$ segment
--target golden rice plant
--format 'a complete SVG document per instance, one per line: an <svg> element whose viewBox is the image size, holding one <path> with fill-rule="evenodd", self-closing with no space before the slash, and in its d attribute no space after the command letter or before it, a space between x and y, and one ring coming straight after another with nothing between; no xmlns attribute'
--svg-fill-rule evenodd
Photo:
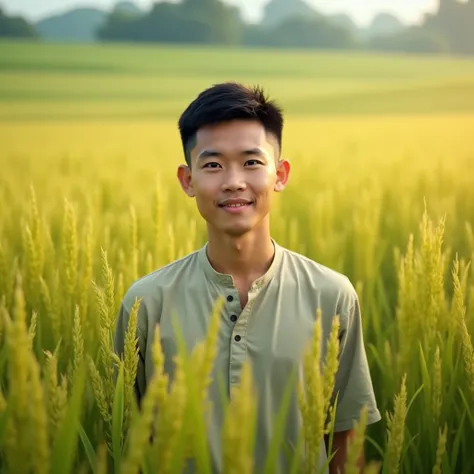
<svg viewBox="0 0 474 474"><path fill-rule="evenodd" d="M303 460L305 474L318 472L320 460L320 446L327 428L328 417L335 384L335 377L338 367L339 339L339 317L334 317L329 338L327 351L323 364L321 360L322 346L322 334L321 309L318 308L315 322L312 343L306 349L303 359L304 375L303 380L299 380L298 388L299 404L303 420L304 455Z"/></svg>
<svg viewBox="0 0 474 474"><path fill-rule="evenodd" d="M92 135L100 158L93 167L83 154L58 155L41 148L8 161L1 151L0 196L0 474L86 472L124 474L130 472L179 474L190 461L204 474L209 473L209 448L203 435L210 410L207 394L219 328L219 305L209 317L209 334L188 353L182 350L174 360L174 380L163 371L164 358L156 339L153 346L154 374L140 407L134 400L134 380L136 375L139 299L130 312L123 359L113 353L113 332L119 306L127 288L138 278L203 245L206 229L192 202L168 178L178 159L164 162L158 177L137 171L136 160L101 150L103 123L84 128ZM356 472L358 455L365 448L367 472L397 473L442 472L448 474L474 471L474 456L471 446L474 435L473 386L474 280L472 275L474 204L471 163L474 141L450 139L444 121L388 118L389 127L374 119L351 122L352 133L337 121L316 123L322 132L318 143L301 137L314 135L315 120L297 119L288 138L288 153L298 157L285 197L276 200L271 229L276 241L350 276L360 297L365 343L382 421L365 427L363 411L349 450L346 472ZM321 353L322 337L317 317L312 342L302 360L303 375L299 393L303 423L301 434L303 449L291 451L293 474L318 471L319 440L331 436L337 409L332 387L339 357L336 314L326 356ZM222 428L223 462L226 471L250 472L254 466L251 455L255 408L249 366L228 405L226 422ZM472 122L457 118L451 132L468 135ZM121 130L117 145L138 148L141 143ZM142 146L144 168L154 167L156 157ZM65 126L68 144L81 144L81 137ZM8 143L20 143L24 133L35 134L33 124ZM314 154L328 157L314 174ZM172 125L163 122L159 134L172 137ZM270 452L265 474L269 474L277 456ZM416 128L412 143L398 138ZM156 136L155 124L142 126L150 136ZM440 137L436 146L431 142L434 132ZM174 149L171 138L162 146ZM312 155L306 147L318 148ZM55 128L44 125L44 133Z"/></svg>

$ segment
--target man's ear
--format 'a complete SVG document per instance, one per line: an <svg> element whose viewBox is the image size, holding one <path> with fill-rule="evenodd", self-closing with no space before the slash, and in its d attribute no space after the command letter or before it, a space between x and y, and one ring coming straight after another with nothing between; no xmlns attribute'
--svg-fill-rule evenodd
<svg viewBox="0 0 474 474"><path fill-rule="evenodd" d="M189 166L185 165L179 165L177 172L177 176L181 186L185 193L190 197L194 197L195 194L192 182L192 174Z"/></svg>
<svg viewBox="0 0 474 474"><path fill-rule="evenodd" d="M275 184L274 189L277 193L283 191L287 184L289 179L289 175L291 170L291 166L289 161L285 159L280 159L277 164L276 171L277 178Z"/></svg>

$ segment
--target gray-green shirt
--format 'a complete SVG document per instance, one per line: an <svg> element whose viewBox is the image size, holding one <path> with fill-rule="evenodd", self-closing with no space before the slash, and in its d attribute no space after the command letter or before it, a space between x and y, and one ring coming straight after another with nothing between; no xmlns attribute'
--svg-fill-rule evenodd
<svg viewBox="0 0 474 474"><path fill-rule="evenodd" d="M242 364L247 358L251 361L255 377L254 381L259 399L256 444L256 466L261 468L264 464L274 428L273 421L282 401L285 385L292 371L299 367L302 360L302 350L312 339L314 324L318 307L322 313L322 359L325 355L326 344L334 315L340 315L340 357L335 389L339 393L335 431L349 430L358 419L363 404L369 407L368 424L381 420L375 399L363 339L360 307L355 289L347 277L308 258L287 249L274 242L275 255L269 270L252 284L247 305L242 311L237 289L231 276L216 272L207 259L207 244L200 249L136 281L125 294L119 313L115 336L116 351L121 355L130 311L136 298L142 298L138 321L140 357L136 383L137 397L142 397L153 371L151 344L155 324L160 323L161 342L165 356L165 370L173 377L173 356L178 352L171 317L177 316L189 350L206 337L209 319L216 300L220 295L226 298L222 318L217 356L209 396L212 402L212 423L208 430L214 472L221 472L221 432L223 410L218 376L223 379L229 396L231 386L238 383ZM296 389L292 396L284 442L296 445L301 425ZM283 451L277 473L288 473L285 455ZM321 442L321 464L326 460L325 445Z"/></svg>

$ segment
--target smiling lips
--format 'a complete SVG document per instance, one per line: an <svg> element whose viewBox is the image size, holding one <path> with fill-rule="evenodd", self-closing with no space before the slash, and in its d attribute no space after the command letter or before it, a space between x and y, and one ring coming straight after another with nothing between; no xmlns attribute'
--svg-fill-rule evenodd
<svg viewBox="0 0 474 474"><path fill-rule="evenodd" d="M247 200L243 199L228 199L219 204L219 206L227 211L234 212L238 212L243 210L251 206L252 205L252 201Z"/></svg>

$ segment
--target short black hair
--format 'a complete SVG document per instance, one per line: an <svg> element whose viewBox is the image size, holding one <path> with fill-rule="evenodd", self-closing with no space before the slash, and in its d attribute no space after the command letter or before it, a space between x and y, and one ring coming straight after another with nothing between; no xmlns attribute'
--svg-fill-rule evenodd
<svg viewBox="0 0 474 474"><path fill-rule="evenodd" d="M276 137L280 151L282 144L282 134L284 121L282 108L273 101L268 98L261 86L248 87L235 82L226 82L224 83L216 84L200 93L194 101L190 103L181 116L178 123L184 152L187 164L191 166L189 148L190 142L194 139L199 129L206 126L234 120L258 120L263 126L267 132L272 134Z"/></svg>

